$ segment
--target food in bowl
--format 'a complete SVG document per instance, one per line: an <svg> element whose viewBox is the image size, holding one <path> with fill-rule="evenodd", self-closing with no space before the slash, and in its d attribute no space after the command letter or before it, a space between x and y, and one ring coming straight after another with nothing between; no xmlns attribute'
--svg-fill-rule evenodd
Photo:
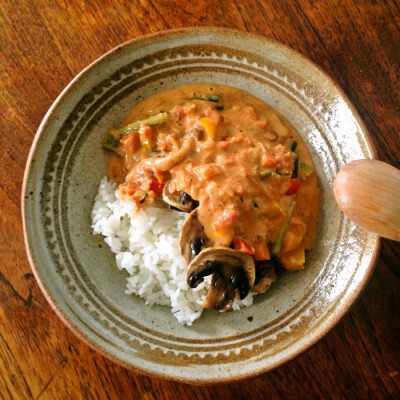
<svg viewBox="0 0 400 400"><path fill-rule="evenodd" d="M165 296L170 297L173 310L180 321L189 324L201 314L202 308L208 308L229 311L251 303L252 294L264 292L277 280L276 269L299 270L304 268L306 251L311 249L315 237L319 204L319 191L315 169L310 155L299 134L279 113L260 100L243 91L231 87L204 83L189 85L159 93L143 101L132 110L119 127L110 131L103 147L110 151L107 179L101 183L93 212L93 227L95 232L105 234L107 243L117 255L117 265L128 270L132 276L128 280L128 292L134 292L146 298L149 303L166 304ZM196 308L184 313L179 301L174 302L183 293L193 301ZM140 280L135 277L142 264L156 275L146 272ZM147 246L161 237L164 243L158 243L157 248ZM164 231L156 225L160 220ZM171 281L175 284L173 290L169 285Z"/></svg>

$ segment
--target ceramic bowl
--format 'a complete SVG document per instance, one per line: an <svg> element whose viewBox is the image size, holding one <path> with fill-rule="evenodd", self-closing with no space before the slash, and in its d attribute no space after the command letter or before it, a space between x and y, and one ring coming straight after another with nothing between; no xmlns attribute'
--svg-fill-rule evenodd
<svg viewBox="0 0 400 400"><path fill-rule="evenodd" d="M143 373L191 383L220 383L249 377L272 369L301 353L328 332L353 303L370 275L378 250L378 237L354 225L341 214L335 203L332 190L333 179L341 166L355 159L375 157L365 128L350 102L332 80L312 63L293 50L272 40L236 31L210 28L170 31L135 39L116 48L97 60L78 75L57 98L38 129L27 164L23 193L23 217L27 252L36 278L45 296L61 319L84 341L114 361ZM101 237L92 235L90 215L100 179L105 176L107 155L100 147L108 130L117 125L136 103L156 92L194 82L210 82L233 86L255 95L282 113L297 130L309 148L317 168L321 194L321 209L316 242L303 271L285 273L269 291L256 297L253 307L230 313L208 311L191 327L179 325L168 308L161 306L148 307L137 297L125 294L126 274L116 268L114 258Z"/></svg>

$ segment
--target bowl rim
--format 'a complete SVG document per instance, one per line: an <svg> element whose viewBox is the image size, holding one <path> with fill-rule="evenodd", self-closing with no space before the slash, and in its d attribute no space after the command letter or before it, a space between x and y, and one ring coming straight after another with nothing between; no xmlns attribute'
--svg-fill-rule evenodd
<svg viewBox="0 0 400 400"><path fill-rule="evenodd" d="M47 124L53 112L64 98L68 96L69 91L79 83L89 71L102 61L120 50L132 44L155 38L178 34L193 33L201 34L208 33L214 33L239 34L246 37L269 42L286 51L291 56L304 62L324 77L329 84L333 86L349 108L353 116L363 133L363 137L372 155L371 159L378 159L376 150L366 126L352 103L338 83L314 62L293 48L272 38L255 33L250 33L242 30L213 26L208 27L191 27L163 30L129 39L106 52L84 67L64 88L53 102L43 118L35 134L28 156L24 172L21 195L21 208L24 242L28 260L35 278L44 296L53 310L62 321L76 336L90 347L112 361L123 367L151 377L177 381L184 383L198 385L213 385L239 381L261 375L278 367L296 358L314 345L334 327L348 311L363 291L372 275L378 257L380 246L380 237L376 235L376 241L372 253L371 260L355 291L348 295L345 303L339 308L334 310L329 316L325 317L326 323L322 323L318 326L318 330L312 337L310 341L297 348L289 354L270 364L253 372L249 372L229 377L202 379L189 379L177 377L167 373L161 373L152 371L137 365L132 365L125 361L120 359L105 349L81 331L65 314L42 279L34 259L30 241L28 235L27 194L27 188L33 159L39 139Z"/></svg>

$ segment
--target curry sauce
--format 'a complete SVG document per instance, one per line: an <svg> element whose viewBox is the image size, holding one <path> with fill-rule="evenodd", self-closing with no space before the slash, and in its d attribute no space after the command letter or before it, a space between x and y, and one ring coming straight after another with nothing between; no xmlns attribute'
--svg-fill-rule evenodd
<svg viewBox="0 0 400 400"><path fill-rule="evenodd" d="M196 207L196 218L204 229L203 235L208 247L230 248L250 256L256 263L277 258L282 266L289 270L302 269L305 261L305 250L311 249L315 237L319 203L319 192L316 172L310 155L299 134L279 113L260 100L243 91L231 87L211 84L193 84L159 93L143 101L129 113L119 128L111 130L105 146L114 152L110 155L108 166L108 178L119 184L119 195L121 199L135 204L137 210L152 205L162 199L173 205L169 199L176 199L176 206L188 211ZM188 209L183 208L185 203L191 204Z"/></svg>

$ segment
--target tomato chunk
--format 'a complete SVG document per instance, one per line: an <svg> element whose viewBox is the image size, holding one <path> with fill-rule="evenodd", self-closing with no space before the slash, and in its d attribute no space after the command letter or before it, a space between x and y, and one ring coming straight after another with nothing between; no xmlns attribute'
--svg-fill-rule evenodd
<svg viewBox="0 0 400 400"><path fill-rule="evenodd" d="M216 225L217 225L221 227L225 226L228 227L234 226L233 225L238 218L240 214L237 210L231 209L225 209L223 213L217 218Z"/></svg>
<svg viewBox="0 0 400 400"><path fill-rule="evenodd" d="M133 153L137 151L140 147L140 142L138 134L135 132L131 132L131 133L124 135L120 141L123 144L125 152L131 152Z"/></svg>
<svg viewBox="0 0 400 400"><path fill-rule="evenodd" d="M239 236L236 236L233 241L234 248L237 250L247 254L255 254L255 250L253 246L245 239Z"/></svg>
<svg viewBox="0 0 400 400"><path fill-rule="evenodd" d="M266 168L272 168L276 166L277 165L277 161L274 156L268 153L264 153L262 156L261 165Z"/></svg>

